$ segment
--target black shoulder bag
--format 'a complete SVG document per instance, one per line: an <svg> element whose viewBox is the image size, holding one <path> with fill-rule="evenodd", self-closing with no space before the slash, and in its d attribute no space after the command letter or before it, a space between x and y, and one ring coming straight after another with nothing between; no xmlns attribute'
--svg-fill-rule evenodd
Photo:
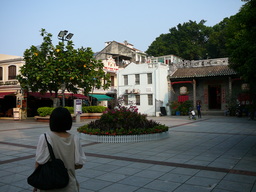
<svg viewBox="0 0 256 192"><path fill-rule="evenodd" d="M46 134L45 135L44 133L51 159L46 163L42 165L39 165L35 170L27 179L28 184L38 189L44 190L57 189L63 188L67 186L69 182L69 176L64 164L62 160L60 159L56 159L51 145L49 143L47 139Z"/></svg>

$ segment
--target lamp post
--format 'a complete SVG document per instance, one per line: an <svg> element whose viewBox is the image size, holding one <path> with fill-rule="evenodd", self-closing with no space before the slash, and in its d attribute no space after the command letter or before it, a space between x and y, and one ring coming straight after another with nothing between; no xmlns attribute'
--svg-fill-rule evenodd
<svg viewBox="0 0 256 192"><path fill-rule="evenodd" d="M61 39L64 44L64 41L68 41L72 38L74 34L70 33L69 34L67 30L63 30L65 31L60 31L58 35L58 38L60 41Z"/></svg>
<svg viewBox="0 0 256 192"><path fill-rule="evenodd" d="M74 34L70 33L69 34L67 30L62 30L64 31L60 31L58 35L58 39L62 41L64 44L64 41L68 41L72 38ZM64 95L66 87L64 80L62 86L61 84L62 94L62 106L65 107L65 95Z"/></svg>

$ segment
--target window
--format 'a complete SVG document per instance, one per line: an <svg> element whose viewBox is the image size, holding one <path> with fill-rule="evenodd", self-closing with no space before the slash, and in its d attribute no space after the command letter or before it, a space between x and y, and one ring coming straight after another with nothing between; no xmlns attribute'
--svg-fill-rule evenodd
<svg viewBox="0 0 256 192"><path fill-rule="evenodd" d="M3 80L3 69L4 68L0 67L0 80Z"/></svg>
<svg viewBox="0 0 256 192"><path fill-rule="evenodd" d="M135 97L136 99L136 105L140 105L140 95L136 95Z"/></svg>
<svg viewBox="0 0 256 192"><path fill-rule="evenodd" d="M139 74L135 74L135 84L139 85L140 83L140 75Z"/></svg>
<svg viewBox="0 0 256 192"><path fill-rule="evenodd" d="M128 85L128 75L124 75L124 85Z"/></svg>
<svg viewBox="0 0 256 192"><path fill-rule="evenodd" d="M148 96L148 105L153 105L153 96L154 95L150 94Z"/></svg>
<svg viewBox="0 0 256 192"><path fill-rule="evenodd" d="M124 95L124 105L128 105L128 95Z"/></svg>
<svg viewBox="0 0 256 192"><path fill-rule="evenodd" d="M11 79L16 79L16 66L9 66L8 69L9 74L8 72L8 77L9 81Z"/></svg>
<svg viewBox="0 0 256 192"><path fill-rule="evenodd" d="M152 73L149 73L148 72L147 77L148 84L152 84Z"/></svg>
<svg viewBox="0 0 256 192"><path fill-rule="evenodd" d="M114 80L115 82L114 76L111 76L111 86L114 86Z"/></svg>

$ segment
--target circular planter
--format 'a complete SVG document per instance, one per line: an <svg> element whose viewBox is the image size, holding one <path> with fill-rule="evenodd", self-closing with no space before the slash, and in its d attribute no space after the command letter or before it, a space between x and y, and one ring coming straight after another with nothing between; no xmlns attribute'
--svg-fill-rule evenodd
<svg viewBox="0 0 256 192"><path fill-rule="evenodd" d="M165 132L152 134L134 135L118 135L114 136L110 135L92 135L81 133L79 133L81 139L89 141L105 143L119 143L138 142L143 142L157 140L163 139L169 137L169 132L167 131Z"/></svg>

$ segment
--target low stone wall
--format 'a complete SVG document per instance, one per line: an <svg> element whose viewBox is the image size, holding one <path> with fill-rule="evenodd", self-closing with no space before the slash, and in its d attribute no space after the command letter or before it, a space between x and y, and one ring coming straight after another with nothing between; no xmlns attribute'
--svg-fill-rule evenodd
<svg viewBox="0 0 256 192"><path fill-rule="evenodd" d="M114 136L106 135L88 135L90 134L79 133L81 139L94 142L109 143L119 143L138 142L143 142L157 140L158 140L170 137L169 136L169 132L168 131L166 132L152 134L134 135L118 135Z"/></svg>
<svg viewBox="0 0 256 192"><path fill-rule="evenodd" d="M103 113L82 113L80 117L80 119L100 119L100 118Z"/></svg>
<svg viewBox="0 0 256 192"><path fill-rule="evenodd" d="M83 113L80 115L80 119L100 119L100 118L103 113ZM39 122L49 122L50 116L43 117L39 116L35 116L34 119ZM74 121L75 119L75 117L72 113L72 117Z"/></svg>

